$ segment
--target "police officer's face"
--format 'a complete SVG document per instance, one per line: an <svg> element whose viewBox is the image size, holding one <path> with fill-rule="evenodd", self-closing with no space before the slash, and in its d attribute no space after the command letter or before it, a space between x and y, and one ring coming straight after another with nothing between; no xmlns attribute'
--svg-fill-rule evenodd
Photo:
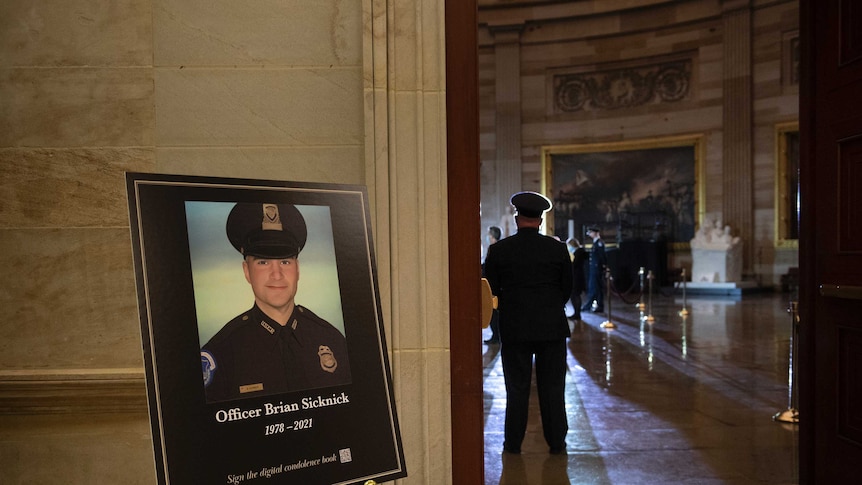
<svg viewBox="0 0 862 485"><path fill-rule="evenodd" d="M267 259L250 256L243 261L244 274L251 286L258 306L267 313L267 310L281 312L292 311L299 277L299 265L296 257L281 259Z"/></svg>

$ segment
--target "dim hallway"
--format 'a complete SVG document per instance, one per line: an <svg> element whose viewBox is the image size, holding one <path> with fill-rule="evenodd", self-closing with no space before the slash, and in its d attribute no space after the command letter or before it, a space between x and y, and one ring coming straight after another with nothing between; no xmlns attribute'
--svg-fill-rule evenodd
<svg viewBox="0 0 862 485"><path fill-rule="evenodd" d="M581 322L570 321L572 333L569 345L566 396L569 428L566 455L550 455L543 439L535 388L531 394L530 419L521 455L502 453L506 396L498 345L484 345L485 483L497 485L556 484L618 485L625 484L798 484L798 426L773 420L775 414L796 406L789 393L789 379L792 329L789 293L758 293L739 296L699 296L663 295L658 293L644 310L616 295L612 299L610 320L617 328L604 329L607 314L583 313ZM483 330L483 340L490 337L490 329ZM641 315L654 317L651 323ZM684 307L689 314L679 315Z"/></svg>

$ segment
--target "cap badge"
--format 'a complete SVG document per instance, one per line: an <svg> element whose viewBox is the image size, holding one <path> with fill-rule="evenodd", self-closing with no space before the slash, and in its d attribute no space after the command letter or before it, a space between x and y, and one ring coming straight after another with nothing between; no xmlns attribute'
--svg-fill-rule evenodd
<svg viewBox="0 0 862 485"><path fill-rule="evenodd" d="M275 230L282 231L283 227L280 218L278 207L276 204L263 204L262 207L263 211L262 230Z"/></svg>
<svg viewBox="0 0 862 485"><path fill-rule="evenodd" d="M324 345L319 345L318 355L320 359L321 368L325 371L330 373L334 373L337 367L337 361L333 353L329 347Z"/></svg>

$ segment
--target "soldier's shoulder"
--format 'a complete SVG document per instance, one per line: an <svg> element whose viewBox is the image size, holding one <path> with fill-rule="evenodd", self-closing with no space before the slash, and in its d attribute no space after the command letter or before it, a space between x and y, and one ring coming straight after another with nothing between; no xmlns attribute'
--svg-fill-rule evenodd
<svg viewBox="0 0 862 485"><path fill-rule="evenodd" d="M217 347L223 343L221 342L229 341L236 333L245 331L249 326L251 322L251 310L248 310L235 317L223 326L204 346L204 348L212 348Z"/></svg>
<svg viewBox="0 0 862 485"><path fill-rule="evenodd" d="M310 324L317 329L323 331L333 331L341 334L336 327L306 307L297 304L295 316L303 323Z"/></svg>
<svg viewBox="0 0 862 485"><path fill-rule="evenodd" d="M498 253L503 253L517 251L526 243L528 244L523 235L516 234L500 240L489 246L489 255L493 252Z"/></svg>
<svg viewBox="0 0 862 485"><path fill-rule="evenodd" d="M549 240L551 241L555 244L563 245L565 247L566 243L559 238L559 237L552 235L547 235L542 235L542 236L545 240Z"/></svg>

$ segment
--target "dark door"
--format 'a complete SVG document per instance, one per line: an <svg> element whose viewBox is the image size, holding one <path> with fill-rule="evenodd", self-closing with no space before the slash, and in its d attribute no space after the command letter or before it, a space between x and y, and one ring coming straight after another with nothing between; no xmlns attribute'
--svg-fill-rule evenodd
<svg viewBox="0 0 862 485"><path fill-rule="evenodd" d="M857 0L800 0L801 16L802 76L800 121L801 141L800 183L801 187L800 284L800 482L807 484L831 484L860 483L862 456L862 3Z"/></svg>

